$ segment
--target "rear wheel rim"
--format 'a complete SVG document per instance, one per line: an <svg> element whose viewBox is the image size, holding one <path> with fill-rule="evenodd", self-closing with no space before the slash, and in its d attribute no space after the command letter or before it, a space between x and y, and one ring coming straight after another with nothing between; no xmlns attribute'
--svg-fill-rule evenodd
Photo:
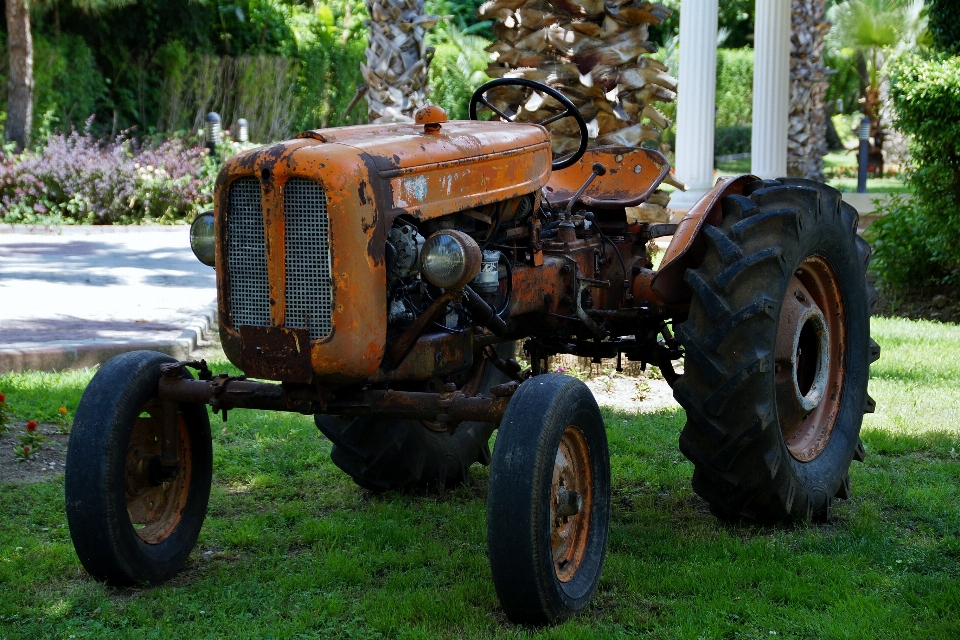
<svg viewBox="0 0 960 640"><path fill-rule="evenodd" d="M143 542L150 544L159 544L171 536L180 522L189 495L192 461L186 425L182 415L178 416L180 470L176 476L163 482L158 476L161 449L162 403L158 398L147 403L142 409L136 420L128 442L125 469L125 496L128 516L136 534Z"/></svg>
<svg viewBox="0 0 960 640"><path fill-rule="evenodd" d="M823 451L829 441L838 417L845 374L846 318L839 282L831 267L823 257L816 255L804 259L792 276L781 308L777 335L775 375L778 420L782 436L791 456L802 462L813 460Z"/></svg>
<svg viewBox="0 0 960 640"><path fill-rule="evenodd" d="M585 436L578 427L569 424L563 433L555 456L550 499L550 522L553 565L557 578L562 582L568 582L574 578L584 558L589 538L593 503L593 482L590 455Z"/></svg>

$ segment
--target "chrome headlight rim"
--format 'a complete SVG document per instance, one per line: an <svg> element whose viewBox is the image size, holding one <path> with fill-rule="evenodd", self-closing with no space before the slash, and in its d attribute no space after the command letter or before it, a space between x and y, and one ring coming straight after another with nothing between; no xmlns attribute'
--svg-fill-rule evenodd
<svg viewBox="0 0 960 640"><path fill-rule="evenodd" d="M481 267L482 255L480 248L474 239L465 233L451 229L443 229L429 236L420 251L420 267L423 278L436 287L446 290L460 290L475 278Z"/></svg>
<svg viewBox="0 0 960 640"><path fill-rule="evenodd" d="M196 258L202 263L211 267L215 267L216 238L215 232L214 211L206 211L199 214L191 224L189 233L190 239L190 246Z"/></svg>

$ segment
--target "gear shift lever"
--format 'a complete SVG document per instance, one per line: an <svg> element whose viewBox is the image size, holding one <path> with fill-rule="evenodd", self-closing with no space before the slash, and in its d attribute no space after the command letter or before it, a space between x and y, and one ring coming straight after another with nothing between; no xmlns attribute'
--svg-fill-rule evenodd
<svg viewBox="0 0 960 640"><path fill-rule="evenodd" d="M569 220L571 216L573 207L576 202L596 177L604 175L608 169L600 162L595 162L592 166L592 173L570 200L564 212L564 219Z"/></svg>

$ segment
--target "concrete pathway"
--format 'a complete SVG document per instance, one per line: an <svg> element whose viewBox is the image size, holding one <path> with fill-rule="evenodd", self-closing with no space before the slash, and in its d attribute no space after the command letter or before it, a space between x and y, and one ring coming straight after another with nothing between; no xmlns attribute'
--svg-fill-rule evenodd
<svg viewBox="0 0 960 640"><path fill-rule="evenodd" d="M55 370L96 365L119 353L139 349L159 350L181 358L186 357L207 331L216 329L216 299L214 270L198 262L189 247L187 226L166 227L64 227L60 229L30 229L8 226L0 228L0 372L26 370Z"/></svg>

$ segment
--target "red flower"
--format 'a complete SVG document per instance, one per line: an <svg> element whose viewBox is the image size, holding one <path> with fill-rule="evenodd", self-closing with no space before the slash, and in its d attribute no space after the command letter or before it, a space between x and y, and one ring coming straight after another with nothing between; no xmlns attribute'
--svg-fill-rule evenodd
<svg viewBox="0 0 960 640"><path fill-rule="evenodd" d="M31 420L26 423L26 430L29 432L33 432L37 429L38 423L32 420Z"/></svg>
<svg viewBox="0 0 960 640"><path fill-rule="evenodd" d="M0 404L6 403L5 402L5 395L2 393L0 393Z"/></svg>
<svg viewBox="0 0 960 640"><path fill-rule="evenodd" d="M31 450L31 447L28 445L24 445L23 448L24 453L29 454Z"/></svg>

